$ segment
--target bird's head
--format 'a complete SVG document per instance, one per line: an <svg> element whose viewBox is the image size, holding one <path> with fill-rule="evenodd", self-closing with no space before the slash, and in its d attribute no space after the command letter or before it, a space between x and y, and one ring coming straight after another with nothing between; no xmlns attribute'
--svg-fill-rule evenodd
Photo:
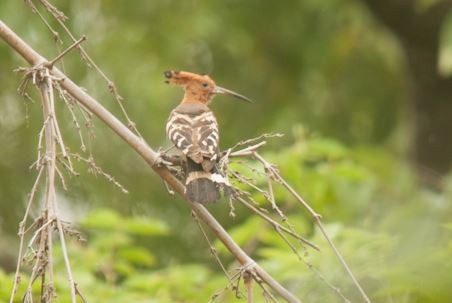
<svg viewBox="0 0 452 303"><path fill-rule="evenodd" d="M188 72L182 71L165 71L164 74L167 80L164 82L175 85L182 86L185 91L185 94L183 102L200 102L204 104L208 104L213 98L216 94L225 94L233 96L237 98L248 102L252 102L249 98L224 88L217 86L213 80L207 75L200 75Z"/></svg>

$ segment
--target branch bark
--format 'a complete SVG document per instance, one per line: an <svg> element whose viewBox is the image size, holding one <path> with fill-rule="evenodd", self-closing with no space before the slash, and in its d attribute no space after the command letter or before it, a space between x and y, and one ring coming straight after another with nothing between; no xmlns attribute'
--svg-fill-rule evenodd
<svg viewBox="0 0 452 303"><path fill-rule="evenodd" d="M159 167L155 165L158 159L158 154L130 130L98 102L79 87L69 78L54 66L51 71L52 75L62 79L60 85L76 100L82 104L92 112L138 153L161 178L184 198L184 187L165 167ZM261 267L239 247L224 229L205 207L198 203L192 203L184 199L188 206L192 208L200 219L204 222L223 243L226 247L242 266L247 266L247 268L252 268L261 279L278 294L288 302L293 303L302 302L285 288ZM0 37L28 62L32 66L48 63L48 61L34 50L0 20Z"/></svg>

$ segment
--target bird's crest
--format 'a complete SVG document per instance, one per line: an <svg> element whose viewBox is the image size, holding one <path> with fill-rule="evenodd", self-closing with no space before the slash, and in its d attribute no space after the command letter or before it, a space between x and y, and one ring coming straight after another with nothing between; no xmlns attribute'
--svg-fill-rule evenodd
<svg viewBox="0 0 452 303"><path fill-rule="evenodd" d="M194 103L199 102L204 104L208 104L216 94L227 94L248 102L252 102L250 99L242 95L227 89L217 86L215 82L207 75L201 75L184 71L177 71L172 70L163 72L166 79L165 83L181 86L185 89L185 95L182 101L184 103Z"/></svg>

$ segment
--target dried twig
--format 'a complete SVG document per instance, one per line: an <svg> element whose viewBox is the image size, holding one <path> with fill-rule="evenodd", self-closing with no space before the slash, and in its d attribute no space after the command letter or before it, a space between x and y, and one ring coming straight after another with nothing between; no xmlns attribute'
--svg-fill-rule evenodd
<svg viewBox="0 0 452 303"><path fill-rule="evenodd" d="M142 156L149 165L178 193L184 197L184 186L173 176L169 170L164 167L154 166L158 157L157 153L153 150L139 137L132 132L115 117L84 91L74 83L65 75L54 66L50 74L59 79L63 79L60 83L61 87L76 100L98 117L108 126L112 129ZM257 277L288 302L302 302L282 286L247 255L233 240L223 228L207 210L200 204L186 201L189 206L194 210L199 218L211 228L213 232L243 266L252 264L249 269L256 273ZM32 49L3 23L0 20L0 37L4 40L21 55L33 66L47 61Z"/></svg>
<svg viewBox="0 0 452 303"><path fill-rule="evenodd" d="M217 251L209 239L198 218L195 212L193 210L192 212L192 216L197 224L206 241L208 244L211 254L215 259L220 266L227 278L228 278L229 282L231 282L231 278L228 272L222 262L217 252Z"/></svg>
<svg viewBox="0 0 452 303"><path fill-rule="evenodd" d="M81 45L77 46L80 51L82 60L86 62L89 67L93 67L101 76L106 82L109 90L113 95L119 106L123 114L127 121L127 126L139 136L141 137L141 135L136 127L136 124L130 118L126 111L122 101L124 98L119 94L116 86L114 82L107 77L107 76L100 68L91 58ZM66 25L65 22L67 18L64 13L59 10L47 0L38 0L50 14L56 19L59 24L75 44L78 41ZM43 17L40 18L46 23L47 23ZM27 0L30 2L32 0ZM53 30L50 31L54 32Z"/></svg>
<svg viewBox="0 0 452 303"><path fill-rule="evenodd" d="M32 204L34 200L35 194L37 190L38 185L41 179L41 177L44 167L41 167L35 180L35 182L29 195L28 201L24 216L22 220L19 225L19 230L18 234L20 239L18 256L15 274L15 278L13 283L13 287L11 293L10 303L12 303L17 290L17 288L20 278L20 273L19 273L21 265L23 258L23 250L25 238L25 228L26 224Z"/></svg>
<svg viewBox="0 0 452 303"><path fill-rule="evenodd" d="M245 286L246 286L247 294L247 301L248 303L252 303L254 302L253 289L253 278L251 273L247 271L246 270L243 274L243 278Z"/></svg>
<svg viewBox="0 0 452 303"><path fill-rule="evenodd" d="M354 275L350 268L330 237L328 236L321 220L321 215L315 212L305 200L294 190L272 165L265 160L261 155L255 152L254 157L263 164L266 169L270 170L276 178L278 182L280 182L312 216L321 232L336 256L359 291L363 297L365 301L369 303L371 302L366 293Z"/></svg>
<svg viewBox="0 0 452 303"><path fill-rule="evenodd" d="M45 79L40 86L42 98L44 116L50 118L50 125L47 126L45 134L46 140L46 157L49 157L49 161L46 164L47 170L46 207L45 211L50 218L55 217L56 225L59 232L59 237L61 245L70 287L70 291L71 303L76 303L76 297L75 286L69 261L68 253L66 247L63 228L56 212L56 200L55 179L57 162L56 161L56 145L58 141L62 147L62 150L65 150L61 133L59 133L55 114L54 90L49 68L45 68ZM52 242L52 230L50 226L47 228L48 246L47 248L48 252L47 256L49 268L48 270L51 286L53 289L53 269L52 254L51 250L53 245Z"/></svg>
<svg viewBox="0 0 452 303"><path fill-rule="evenodd" d="M302 243L303 244L307 245L314 249L320 252L320 248L316 245L308 240L299 235L293 231L281 225L270 217L252 205L242 197L237 197L237 200L241 203L259 216L270 224L271 224L274 229L281 235L282 233L280 232L282 232L286 233Z"/></svg>
<svg viewBox="0 0 452 303"><path fill-rule="evenodd" d="M103 171L103 169L95 163L94 158L91 156L88 158L83 157L80 155L76 153L71 153L70 156L79 161L81 161L87 164L89 168L88 171L94 175L96 176L99 175L103 176L106 179L122 191L123 193L128 194L128 190L111 175Z"/></svg>
<svg viewBox="0 0 452 303"><path fill-rule="evenodd" d="M36 13L46 26L52 34L54 38L55 41L61 44L63 44L63 42L60 37L58 32L52 28L52 27L49 23L40 12L31 0L26 0L25 2L29 5L33 13Z"/></svg>
<svg viewBox="0 0 452 303"><path fill-rule="evenodd" d="M240 182L247 185L261 194L270 202L272 209L288 224L287 218L277 206L274 198L272 181L282 184L296 199L300 203L305 207L314 219L324 237L328 243L366 302L370 302L369 298L362 288L342 256L332 241L327 234L321 221L321 216L313 210L287 182L281 175L274 165L270 163L256 151L266 143L266 140L234 152L234 148L258 141L269 136L264 135L240 142L223 154L220 166L224 173L230 157L251 157L255 159L263 165L267 181L268 191L262 189L255 184L252 179L245 177L237 172L229 171L230 174ZM281 234L282 226L265 214L259 209L248 202L243 198L243 195L239 195L236 199L245 206L268 222L274 227L276 231L296 255L301 260L312 270L333 290L346 302L350 301L340 292L339 289L326 280L322 274L305 261L283 233ZM294 231L291 225L289 235L298 236ZM318 248L310 243L303 240L301 241L314 248ZM248 167L254 172L259 173L255 168Z"/></svg>
<svg viewBox="0 0 452 303"><path fill-rule="evenodd" d="M54 66L57 61L63 58L68 52L74 48L79 46L82 42L86 40L86 36L82 36L79 40L76 41L70 46L65 50L63 52L59 53L59 55L50 61L45 64L47 68L50 68Z"/></svg>
<svg viewBox="0 0 452 303"><path fill-rule="evenodd" d="M28 84L32 83L37 86L40 92L43 112L43 125L38 137L38 159L32 166L40 170L32 190L24 218L20 225L20 245L19 254L10 302L13 303L20 277L20 267L23 259L22 254L25 234L35 228L34 232L28 244L28 249L34 262L23 301L27 303L32 301L32 286L40 277L41 283L40 302L52 302L56 296L54 285L53 238L53 229L56 228L59 232L59 236L71 291L71 302L76 303L76 293L64 237L65 230L57 213L57 201L55 183L55 178L58 174L65 189L66 187L64 179L57 166L57 145L60 146L62 155L67 161L66 165L73 171L71 162L68 156L58 124L55 111L54 84L61 79L54 76L50 72L55 61L49 62L41 61L31 69L20 69L25 74L19 92L24 92ZM38 219L25 229L26 223L38 184L44 171L46 177L43 208Z"/></svg>

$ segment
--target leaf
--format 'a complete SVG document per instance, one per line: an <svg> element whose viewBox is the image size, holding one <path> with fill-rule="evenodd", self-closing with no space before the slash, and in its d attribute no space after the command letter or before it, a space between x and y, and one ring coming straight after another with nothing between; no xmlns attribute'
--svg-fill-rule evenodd
<svg viewBox="0 0 452 303"><path fill-rule="evenodd" d="M164 222L160 220L153 218L136 217L132 218L127 218L123 223L123 227L126 232L136 235L146 236L159 235L168 235L169 231L168 225Z"/></svg>
<svg viewBox="0 0 452 303"><path fill-rule="evenodd" d="M81 225L86 228L97 229L107 229L116 230L123 223L123 219L121 217L117 212L112 209L101 208L94 211L88 214L83 221L80 222Z"/></svg>
<svg viewBox="0 0 452 303"><path fill-rule="evenodd" d="M324 159L329 160L337 160L342 158L347 154L347 149L341 144L335 140L324 138L315 138L307 142L307 147L304 155L307 159L314 160L320 160Z"/></svg>
<svg viewBox="0 0 452 303"><path fill-rule="evenodd" d="M83 227L92 229L124 231L129 234L146 236L159 235L164 235L168 234L169 229L167 224L160 220L154 218L136 217L124 217L112 209L101 208L92 212L80 223Z"/></svg>
<svg viewBox="0 0 452 303"><path fill-rule="evenodd" d="M119 257L129 261L130 262L135 265L141 266L148 267L155 264L155 257L150 253L148 249L143 248L139 247L127 247L119 249L118 254Z"/></svg>

